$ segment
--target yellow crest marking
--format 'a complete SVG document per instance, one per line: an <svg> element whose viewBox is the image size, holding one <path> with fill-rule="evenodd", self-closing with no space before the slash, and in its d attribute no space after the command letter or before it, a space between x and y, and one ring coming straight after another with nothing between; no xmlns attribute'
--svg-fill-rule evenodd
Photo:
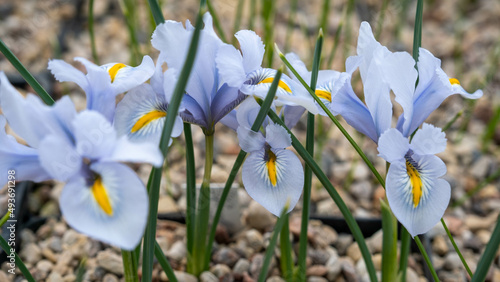
<svg viewBox="0 0 500 282"><path fill-rule="evenodd" d="M271 184L275 187L277 183L277 178L276 159L276 155L270 150L269 149L268 154L269 158L266 163L266 164L268 171L269 178L271 182Z"/></svg>
<svg viewBox="0 0 500 282"><path fill-rule="evenodd" d="M323 90L315 90L315 94L320 98L322 98L331 102L331 93L327 91Z"/></svg>
<svg viewBox="0 0 500 282"><path fill-rule="evenodd" d="M93 195L100 208L109 216L113 216L113 211L108 195L100 177L98 177L94 182L94 183L91 189Z"/></svg>
<svg viewBox="0 0 500 282"><path fill-rule="evenodd" d="M134 133L141 129L148 124L154 120L160 118L164 117L168 114L162 111L154 110L150 112L139 118L132 128L130 133Z"/></svg>
<svg viewBox="0 0 500 282"><path fill-rule="evenodd" d="M290 93L292 92L290 88L286 83L281 80L280 80L278 84L279 87L283 89L287 92ZM272 83L274 79L274 77L268 77L257 84L266 83Z"/></svg>
<svg viewBox="0 0 500 282"><path fill-rule="evenodd" d="M108 72L111 78L111 82L114 82L114 80L119 70L125 67L126 67L126 65L122 63L118 63L114 65L108 70Z"/></svg>
<svg viewBox="0 0 500 282"><path fill-rule="evenodd" d="M406 163L406 167L408 176L409 176L412 188L412 191L414 207L415 208L417 207L421 199L422 193L422 181L419 173L413 165L407 160Z"/></svg>
<svg viewBox="0 0 500 282"><path fill-rule="evenodd" d="M452 85L460 85L460 83L458 79L454 78L450 78L449 80Z"/></svg>

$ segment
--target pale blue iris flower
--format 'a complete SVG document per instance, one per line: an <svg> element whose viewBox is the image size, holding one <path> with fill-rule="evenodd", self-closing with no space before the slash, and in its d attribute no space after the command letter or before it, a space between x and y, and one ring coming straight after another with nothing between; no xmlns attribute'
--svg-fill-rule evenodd
<svg viewBox="0 0 500 282"><path fill-rule="evenodd" d="M239 126L237 131L240 147L249 154L243 165L242 172L242 178L243 184L249 195L256 201L276 216L280 216L283 209L288 203L289 206L287 212L290 212L295 206L301 196L304 180L304 172L300 161L294 153L286 148L291 146L291 138L286 129L277 124L275 124L266 119L263 124L262 130L257 132L252 131L251 127L256 117L260 107L254 99L247 99L240 106L236 114Z"/></svg>
<svg viewBox="0 0 500 282"><path fill-rule="evenodd" d="M241 52L231 45L226 44L218 51L216 60L219 71L222 78L229 86L237 88L246 95L253 95L262 99L266 96L276 74L276 70L268 68L261 67L265 49L260 37L252 31L248 30L242 30L234 34L240 44ZM318 109L313 99L302 86L283 74L278 85L275 103L276 106L288 105L293 106L301 106L305 108L310 112L314 114L318 113Z"/></svg>
<svg viewBox="0 0 500 282"><path fill-rule="evenodd" d="M215 61L216 54L223 43L218 37L213 29L212 23L212 19L209 13L204 14L204 21L205 25L200 35L200 40L195 61L186 89L179 114L185 122L196 124L202 127L207 134L212 134L216 123L237 106L246 96L239 92L237 88L231 87L221 79ZM152 37L152 45L161 52L157 64L162 65L164 61L169 69L172 68L179 70L183 67L192 35L195 29L188 20L185 27L179 22L169 20L157 27Z"/></svg>
<svg viewBox="0 0 500 282"><path fill-rule="evenodd" d="M123 249L132 250L141 240L146 224L148 209L148 195L143 183L132 169L118 162L144 162L159 166L163 163L163 158L158 146L152 143L132 143L125 137L119 138L109 120L98 111L88 110L78 113L67 95L50 107L46 105L36 96L30 94L25 98L11 86L3 72L0 72L0 105L4 115L0 117L0 167L2 171L15 170L17 181L29 180L38 181L53 179L66 183L60 198L60 207L63 215L71 227L98 240L115 245ZM6 119L13 131L26 141L28 146L17 143L13 137L6 134L4 129Z"/></svg>
<svg viewBox="0 0 500 282"><path fill-rule="evenodd" d="M111 63L100 66L94 64L86 59L78 57L74 59L85 66L87 73L86 75L71 65L61 60L53 60L49 61L48 68L59 82L64 82L69 81L77 84L85 91L87 99L87 109L98 111L104 115L109 121L113 121L114 112L116 105L115 99L118 94L125 92L147 81L153 74L155 70L154 61L148 56L144 56L142 63L138 67L133 67L120 63Z"/></svg>
<svg viewBox="0 0 500 282"><path fill-rule="evenodd" d="M159 144L161 137L168 110L168 106L170 102L174 88L177 82L176 70L172 68L163 73L163 71L160 64L157 64L155 74L151 77L150 84L143 84L130 90L118 104L115 113L114 125L119 135L126 135L130 140L139 142L150 141ZM183 130L183 122L180 116L177 114L171 134L172 137L179 137ZM184 111L181 107L180 111ZM169 142L173 142L171 138Z"/></svg>
<svg viewBox="0 0 500 282"><path fill-rule="evenodd" d="M407 138L403 136L399 130L393 128L389 129L380 136L378 147L379 155L391 164L387 174L386 185L386 195L390 206L395 216L405 227L412 237L428 232L442 217L450 201L450 184L442 178L447 172L445 163L434 154L445 151L446 145L445 135L440 128L424 123L421 129L417 131L410 144Z"/></svg>
<svg viewBox="0 0 500 282"><path fill-rule="evenodd" d="M470 99L476 99L482 96L482 91L478 90L472 94L467 93L455 78L449 78L440 67L440 60L436 58L427 50L419 48L419 60L417 64L410 54L403 52L393 53L376 41L368 23L362 22L360 29L357 50L358 55L348 58L345 65L348 72L340 75L336 82L338 91L332 98L332 108L343 116L348 123L377 143L380 156L391 164L386 178L386 192L389 204L394 214L413 236L427 232L441 219L450 199L450 184L440 177L446 175L446 165L435 155L446 149L446 136L440 129L426 123L414 136L410 145L409 137L440 104L450 95L459 94ZM366 105L355 95L351 85L351 72L359 66ZM395 100L403 107L403 113L400 117L395 128L391 128L393 111L393 105L390 97L391 89L395 95Z"/></svg>

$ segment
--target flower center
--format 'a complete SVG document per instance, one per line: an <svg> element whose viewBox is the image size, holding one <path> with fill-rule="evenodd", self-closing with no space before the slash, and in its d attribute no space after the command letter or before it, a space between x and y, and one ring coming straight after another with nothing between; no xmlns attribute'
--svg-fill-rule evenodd
<svg viewBox="0 0 500 282"><path fill-rule="evenodd" d="M409 159L406 159L406 167L407 173L410 179L411 187L411 192L413 196L413 200L414 208L418 206L422 196L422 181L420 175L418 171Z"/></svg>
<svg viewBox="0 0 500 282"><path fill-rule="evenodd" d="M290 93L292 92L290 88L286 83L281 80L280 80L278 84L278 86L287 92ZM268 77L258 83L258 84L265 83L272 83L274 79L274 77Z"/></svg>
<svg viewBox="0 0 500 282"><path fill-rule="evenodd" d="M92 186L91 190L94 197L99 206L108 216L112 216L113 214L113 210L107 193L102 181L101 177L97 177Z"/></svg>
<svg viewBox="0 0 500 282"><path fill-rule="evenodd" d="M452 85L460 85L460 83L458 79L454 78L450 78L449 80Z"/></svg>
<svg viewBox="0 0 500 282"><path fill-rule="evenodd" d="M163 111L154 110L150 112L139 118L132 128L130 133L134 133L141 129L151 122L159 118L164 118L167 114L167 113Z"/></svg>
<svg viewBox="0 0 500 282"><path fill-rule="evenodd" d="M114 65L108 70L108 72L111 78L111 82L114 82L114 80L119 70L125 67L126 67L126 65L122 63L118 63Z"/></svg>
<svg viewBox="0 0 500 282"><path fill-rule="evenodd" d="M268 161L267 159L266 164L270 181L274 188L276 186L277 182L277 178L276 159L276 155L270 150L267 151L268 157Z"/></svg>
<svg viewBox="0 0 500 282"><path fill-rule="evenodd" d="M318 89L319 90L315 90L315 94L320 98L324 99L331 102L331 93L329 91Z"/></svg>

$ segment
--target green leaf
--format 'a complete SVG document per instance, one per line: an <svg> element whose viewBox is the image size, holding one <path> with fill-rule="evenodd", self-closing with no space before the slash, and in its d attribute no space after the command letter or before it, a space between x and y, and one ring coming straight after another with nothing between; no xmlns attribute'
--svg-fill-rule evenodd
<svg viewBox="0 0 500 282"><path fill-rule="evenodd" d="M476 282L485 281L486 276L491 265L496 256L500 243L500 216L497 220L497 223L488 243L485 248L485 250L478 263L477 268L472 278L471 282Z"/></svg>
<svg viewBox="0 0 500 282"><path fill-rule="evenodd" d="M5 253L9 255L12 253L14 253L15 257L15 263L26 279L30 282L35 282L34 278L33 277L21 259L17 254L17 253L10 251L13 251L6 240L1 236L0 237L0 246L4 251Z"/></svg>
<svg viewBox="0 0 500 282"><path fill-rule="evenodd" d="M171 266L170 265L157 241L155 241L155 247L154 245L155 251L154 249L155 256L157 259L162 268L166 274L170 282L176 282L178 281Z"/></svg>
<svg viewBox="0 0 500 282"><path fill-rule="evenodd" d="M389 206L384 200L380 199L382 218L383 239L382 252L382 282L389 282L396 281L398 271L397 264L397 221L394 215L393 215Z"/></svg>

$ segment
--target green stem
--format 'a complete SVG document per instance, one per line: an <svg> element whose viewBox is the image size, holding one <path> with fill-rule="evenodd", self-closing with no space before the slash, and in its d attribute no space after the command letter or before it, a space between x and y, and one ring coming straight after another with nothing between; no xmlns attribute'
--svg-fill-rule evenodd
<svg viewBox="0 0 500 282"><path fill-rule="evenodd" d="M290 70L297 78L319 105L325 112L332 121L339 129L356 151L367 165L382 186L385 187L385 181L368 158L364 153L359 146L345 129L331 112L317 96L313 90L306 83L281 52L277 46L275 45L278 53L281 59Z"/></svg>
<svg viewBox="0 0 500 282"><path fill-rule="evenodd" d="M430 270L434 280L436 281L440 281L435 270L429 257L423 245L418 236L415 236L414 239L429 269Z"/></svg>
<svg viewBox="0 0 500 282"><path fill-rule="evenodd" d="M474 277L473 276L472 272L467 263L461 252L456 243L445 222L443 218L441 218L441 222L456 252L459 256L461 260L463 265L468 273L470 277Z"/></svg>
<svg viewBox="0 0 500 282"><path fill-rule="evenodd" d="M217 12L212 5L212 1L209 1L207 0L207 6L208 10L212 16L214 26L219 34L220 37L223 42L227 42L226 36L219 19Z"/></svg>
<svg viewBox="0 0 500 282"><path fill-rule="evenodd" d="M286 53L290 50L291 38L292 38L293 28L295 21L296 11L297 13L298 0L292 0L290 4L290 11L288 17L287 28L286 30L285 45L284 49Z"/></svg>
<svg viewBox="0 0 500 282"><path fill-rule="evenodd" d="M154 249L155 256L166 274L170 282L176 282L178 281L175 275L173 270L160 247L158 243L155 240L155 251Z"/></svg>
<svg viewBox="0 0 500 282"><path fill-rule="evenodd" d="M26 81L34 90L47 105L52 105L55 103L51 96L47 92L33 76L5 44L0 38L0 52L4 54L4 55L17 70L22 76Z"/></svg>
<svg viewBox="0 0 500 282"><path fill-rule="evenodd" d="M5 224L10 217L11 214L10 209L0 220L0 228Z"/></svg>
<svg viewBox="0 0 500 282"><path fill-rule="evenodd" d="M410 250L411 237L409 233L403 225L402 224L400 229L401 235L401 239L400 255L399 268L399 272L401 275L401 281L404 282L406 281L406 273L408 261Z"/></svg>
<svg viewBox="0 0 500 282"><path fill-rule="evenodd" d="M1 236L0 237L0 246L7 255L8 256L12 254L14 254L15 258L15 263L26 279L30 282L35 282L35 280L21 259L14 250L14 246L11 247L7 241Z"/></svg>
<svg viewBox="0 0 500 282"><path fill-rule="evenodd" d="M243 0L239 0L238 3L234 21L233 30L233 34L234 34L239 31L239 30L241 23L242 16L244 4L246 2ZM232 44L235 45L237 44L237 40L236 37L233 36L232 40ZM255 0L250 0L253 1Z"/></svg>
<svg viewBox="0 0 500 282"><path fill-rule="evenodd" d="M245 158L247 153L241 150L240 151L231 170L230 174L227 180L220 199L218 205L212 224L211 229L210 235L208 241L208 245L207 249L211 250L214 241L216 230L217 225L220 219L224 205L235 178ZM280 68L275 77L267 95L262 104L258 114L250 130L257 132L265 119L274 99L280 79L282 72ZM208 251L205 255L205 268L208 268L210 261L211 255Z"/></svg>
<svg viewBox="0 0 500 282"><path fill-rule="evenodd" d="M375 38L379 41L380 41L380 37L382 30L383 24L385 17L385 12L386 12L389 1L390 0L383 0L379 18L378 19L377 28Z"/></svg>
<svg viewBox="0 0 500 282"><path fill-rule="evenodd" d="M414 33L413 46L413 57L416 63L418 61L419 53L419 49L421 46L422 29L423 15L423 0L418 0L415 21ZM417 68L417 65L414 66Z"/></svg>
<svg viewBox="0 0 500 282"><path fill-rule="evenodd" d="M396 281L397 273L397 221L394 215L393 215L389 206L384 200L380 199L382 218L383 239L382 252L382 282L389 282Z"/></svg>
<svg viewBox="0 0 500 282"><path fill-rule="evenodd" d="M276 4L274 0L263 0L262 13L263 18L264 22L264 28L265 34L264 32L265 54L265 58L264 62L266 67L272 67L273 57L273 49L272 45L274 41L273 39L274 23L275 6Z"/></svg>
<svg viewBox="0 0 500 282"><path fill-rule="evenodd" d="M463 115L463 110L460 110L444 127L442 129L443 132L447 131L456 121L459 117Z"/></svg>
<svg viewBox="0 0 500 282"><path fill-rule="evenodd" d="M92 56L95 63L99 65L99 61L97 53L95 37L94 30L94 13L93 15L94 0L89 0L88 13L88 26L91 44L91 46Z"/></svg>
<svg viewBox="0 0 500 282"><path fill-rule="evenodd" d="M250 0L250 13L248 25L249 30L254 30L254 26L255 20L257 13L257 0Z"/></svg>
<svg viewBox="0 0 500 282"><path fill-rule="evenodd" d="M137 39L136 30L136 7L134 0L121 0L120 3L127 27L129 33L130 41L129 45L130 47L131 55L130 64L134 66L138 64L140 59L141 55L139 48L139 44Z"/></svg>
<svg viewBox="0 0 500 282"><path fill-rule="evenodd" d="M267 276L267 274L271 260L274 254L274 251L277 240L278 235L282 229L283 226L286 220L285 214L289 207L288 203L284 208L277 222L273 231L273 234L266 250L264 259L260 274L258 278L258 281L265 281Z"/></svg>
<svg viewBox="0 0 500 282"><path fill-rule="evenodd" d="M210 186L211 174L213 163L213 148L214 134L210 134L205 136L205 167L203 179L198 200L195 231L195 240L193 250L193 260L195 260L195 267L193 270L193 274L197 276L205 270L205 260L206 252L211 252L211 250L207 249L207 234L209 225L210 205Z"/></svg>
<svg viewBox="0 0 500 282"><path fill-rule="evenodd" d="M184 123L184 131L186 150L186 171L187 169L186 178L186 203L187 207L186 214L186 226L188 261L193 261L189 258L193 256L193 249L195 229L196 201L196 185L194 153L192 136L191 129L191 125L188 123Z"/></svg>
<svg viewBox="0 0 500 282"><path fill-rule="evenodd" d="M477 268L471 280L473 282L485 281L486 276L491 265L496 256L500 243L500 216L497 220L497 223L488 243L485 248L485 250L478 263Z"/></svg>
<svg viewBox="0 0 500 282"><path fill-rule="evenodd" d="M473 189L469 191L461 198L454 203L452 205L453 208L460 206L468 199L474 195L488 184L497 179L500 178L500 167L497 171L476 185Z"/></svg>
<svg viewBox="0 0 500 282"><path fill-rule="evenodd" d="M280 263L281 261L281 267L284 278L287 282L293 282L293 271L292 250L289 235L289 217L287 213L282 217L286 218L283 220L285 221L282 227L280 234L280 242L281 258Z"/></svg>
<svg viewBox="0 0 500 282"><path fill-rule="evenodd" d="M183 67L180 72L179 79L175 86L168 110L170 114L167 115L160 141L160 148L164 157L168 155L168 146L172 130L185 89L196 57L196 53L203 21L202 20L202 14L205 9L203 0L200 5L200 11L198 14L195 27L187 54L186 60ZM162 167L158 168L153 168L150 176L150 180L147 185L149 196L149 210L148 221L144 237L143 259L142 270L142 281L152 281L152 275L154 251L154 245L156 234L157 218L159 195L161 181ZM152 12L155 17L155 21L158 25L163 22L163 17L159 8L157 1L153 0L149 0L150 5Z"/></svg>
<svg viewBox="0 0 500 282"><path fill-rule="evenodd" d="M343 200L327 177L318 165L296 137L286 126L280 118L273 111L269 111L268 114L272 121L282 126L287 130L291 137L293 146L297 152L311 169L325 188L338 207L344 217L349 228L354 238L358 245L365 263L371 281L373 282L377 281L376 271L369 251L362 233L356 221Z"/></svg>
<svg viewBox="0 0 500 282"><path fill-rule="evenodd" d="M126 282L138 282L139 280L137 270L137 265L134 264L134 255L132 251L121 250L122 255L124 271L124 277Z"/></svg>

